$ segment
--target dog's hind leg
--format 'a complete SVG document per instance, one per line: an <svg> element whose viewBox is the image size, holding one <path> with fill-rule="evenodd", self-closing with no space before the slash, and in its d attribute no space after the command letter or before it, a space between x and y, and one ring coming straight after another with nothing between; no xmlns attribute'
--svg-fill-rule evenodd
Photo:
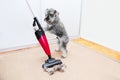
<svg viewBox="0 0 120 80"><path fill-rule="evenodd" d="M63 42L61 42L61 45L60 45L62 53L61 57L64 58L68 57L67 56L67 48L66 50L67 43Z"/></svg>

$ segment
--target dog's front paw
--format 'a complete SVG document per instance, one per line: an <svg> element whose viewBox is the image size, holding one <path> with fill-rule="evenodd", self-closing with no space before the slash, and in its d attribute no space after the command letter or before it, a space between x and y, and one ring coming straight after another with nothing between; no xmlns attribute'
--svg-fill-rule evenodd
<svg viewBox="0 0 120 80"><path fill-rule="evenodd" d="M49 29L46 27L43 28L45 32L46 31Z"/></svg>

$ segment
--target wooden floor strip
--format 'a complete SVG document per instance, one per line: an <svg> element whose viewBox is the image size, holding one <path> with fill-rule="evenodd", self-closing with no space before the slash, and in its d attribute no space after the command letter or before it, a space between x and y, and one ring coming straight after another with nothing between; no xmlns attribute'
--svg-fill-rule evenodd
<svg viewBox="0 0 120 80"><path fill-rule="evenodd" d="M104 54L105 55L106 55L111 58L115 60L120 61L120 52L110 49L98 44L91 41L87 40L83 38L77 38L79 39L74 39L75 42L82 44L95 50L99 52Z"/></svg>

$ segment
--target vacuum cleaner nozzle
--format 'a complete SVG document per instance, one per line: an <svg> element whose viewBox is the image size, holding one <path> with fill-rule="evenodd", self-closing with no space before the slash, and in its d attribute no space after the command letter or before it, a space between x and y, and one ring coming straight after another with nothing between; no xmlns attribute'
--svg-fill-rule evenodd
<svg viewBox="0 0 120 80"><path fill-rule="evenodd" d="M58 59L56 60L53 58L49 59L48 58L42 66L42 68L50 68L56 65L58 65L62 64L62 61Z"/></svg>

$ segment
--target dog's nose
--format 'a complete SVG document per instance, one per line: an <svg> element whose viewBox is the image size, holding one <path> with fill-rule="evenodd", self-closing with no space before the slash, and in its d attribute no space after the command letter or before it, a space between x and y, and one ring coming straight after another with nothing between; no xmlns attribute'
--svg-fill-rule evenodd
<svg viewBox="0 0 120 80"><path fill-rule="evenodd" d="M43 20L47 20L48 21L49 20L49 16L48 16Z"/></svg>

